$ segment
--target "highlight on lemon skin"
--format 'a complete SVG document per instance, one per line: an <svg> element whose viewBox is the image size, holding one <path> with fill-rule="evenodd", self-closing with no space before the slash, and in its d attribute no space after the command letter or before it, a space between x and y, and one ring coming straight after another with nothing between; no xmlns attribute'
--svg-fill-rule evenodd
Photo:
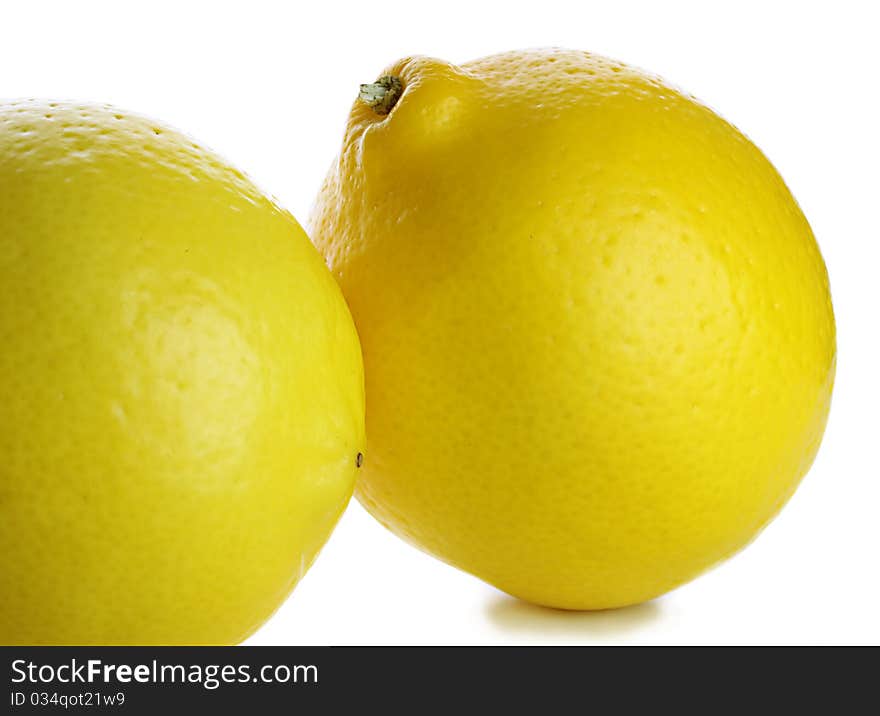
<svg viewBox="0 0 880 716"><path fill-rule="evenodd" d="M188 137L150 119L102 105L32 100L0 103L0 332L6 338L0 349L0 644L233 644L245 639L275 611L315 558L347 504L364 447L364 396L360 348L348 309L330 273L296 221L235 168Z"/></svg>
<svg viewBox="0 0 880 716"><path fill-rule="evenodd" d="M431 554L527 601L569 609L603 609L647 601L688 581L747 545L786 503L818 451L828 413L835 367L835 327L825 266L807 220L772 164L743 134L704 105L656 77L588 52L534 49L492 56L457 66L430 57L405 57L359 89L337 162L317 198L310 233L340 283L358 328L367 367L367 462L359 474L356 497L384 526Z"/></svg>

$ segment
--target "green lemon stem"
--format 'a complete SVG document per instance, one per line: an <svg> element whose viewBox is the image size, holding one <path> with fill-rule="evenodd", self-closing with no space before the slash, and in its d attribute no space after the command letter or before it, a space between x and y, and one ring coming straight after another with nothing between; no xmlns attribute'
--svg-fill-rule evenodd
<svg viewBox="0 0 880 716"><path fill-rule="evenodd" d="M380 115L386 115L393 109L403 92L403 84L397 76L386 75L381 77L374 83L360 85L359 100L365 103L375 112Z"/></svg>

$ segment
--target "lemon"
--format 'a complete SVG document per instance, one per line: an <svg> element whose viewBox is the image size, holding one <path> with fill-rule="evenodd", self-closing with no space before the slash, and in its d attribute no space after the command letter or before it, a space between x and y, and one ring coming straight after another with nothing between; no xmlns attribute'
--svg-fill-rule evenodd
<svg viewBox="0 0 880 716"><path fill-rule="evenodd" d="M342 287L362 339L367 387L367 459L355 493L376 519L413 544L527 601L568 609L602 609L643 602L682 584L746 545L782 507L812 463L826 423L835 365L835 331L826 270L810 228L781 178L760 151L732 126L691 97L640 71L586 52L550 51L511 52L458 66L417 56L392 65L378 82L366 85L351 112L339 160L321 191L312 220L313 235Z"/></svg>
<svg viewBox="0 0 880 716"><path fill-rule="evenodd" d="M359 345L351 318L337 285L296 221L214 154L176 132L146 119L103 106L25 101L0 104L0 595L0 644L193 644L238 642L255 630L280 604L312 562L348 501L363 443L363 379Z"/></svg>

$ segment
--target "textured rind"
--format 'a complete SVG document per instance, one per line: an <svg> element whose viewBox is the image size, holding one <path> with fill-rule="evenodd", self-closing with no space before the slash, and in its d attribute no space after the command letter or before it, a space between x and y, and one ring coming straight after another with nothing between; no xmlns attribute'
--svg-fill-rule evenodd
<svg viewBox="0 0 880 716"><path fill-rule="evenodd" d="M431 58L408 58L385 70L403 79L404 95L386 118L354 105L339 159L316 200L311 234L343 288L361 337L367 381L368 456L356 494L377 519L413 544L517 596L556 608L597 609L642 602L676 587L748 544L785 503L814 459L827 420L835 365L835 329L825 266L806 220L776 170L747 138L705 106L663 82L628 66L582 52L544 50L503 54L456 67Z"/></svg>
<svg viewBox="0 0 880 716"><path fill-rule="evenodd" d="M356 455L363 450L363 379L358 338L340 291L297 222L221 158L166 126L110 107L60 102L25 101L0 104L0 640L7 644L177 644L236 643L253 631L277 608L311 563L343 510L353 489Z"/></svg>

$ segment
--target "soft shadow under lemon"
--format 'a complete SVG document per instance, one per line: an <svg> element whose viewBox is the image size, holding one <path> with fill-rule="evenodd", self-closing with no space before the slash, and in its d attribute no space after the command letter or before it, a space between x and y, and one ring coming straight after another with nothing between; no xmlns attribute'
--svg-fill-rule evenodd
<svg viewBox="0 0 880 716"><path fill-rule="evenodd" d="M577 639L590 639L619 636L636 631L658 620L664 612L658 600L618 609L597 611L568 611L538 606L501 594L491 598L485 610L491 623L504 630L534 637L549 636L557 637L562 636Z"/></svg>

